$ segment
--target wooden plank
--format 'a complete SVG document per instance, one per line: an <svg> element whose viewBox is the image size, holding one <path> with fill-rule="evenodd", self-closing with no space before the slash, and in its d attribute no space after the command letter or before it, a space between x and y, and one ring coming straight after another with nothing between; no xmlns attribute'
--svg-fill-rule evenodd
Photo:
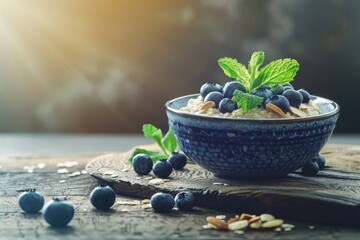
<svg viewBox="0 0 360 240"><path fill-rule="evenodd" d="M148 198L157 191L169 192L175 194L183 189L188 189L196 193L197 205L212 208L234 211L243 211L257 214L265 212L269 212L284 218L325 223L352 225L360 226L358 219L360 215L360 175L358 171L360 167L360 146L328 145L322 150L327 160L327 167L315 177L309 177L303 176L298 173L291 173L285 178L270 180L246 181L225 180L216 178L209 172L194 164L188 164L186 169L182 171L174 171L167 182L157 185L149 183L149 179L137 176L127 161L133 150L124 153L110 154L98 157L93 160L86 166L86 170L94 177L109 184L120 194L136 197ZM153 145L141 146L153 150L157 147Z"/></svg>
<svg viewBox="0 0 360 240"><path fill-rule="evenodd" d="M95 179L86 174L73 177L58 174L56 164L68 161L77 161L78 165L68 169L71 172L83 170L87 162L97 155L91 154L83 154L79 155L59 155L16 157L9 157L1 159L2 168L0 172L0 239L60 239L233 239L241 237L232 232L214 231L202 229L202 225L206 223L205 218L210 215L225 215L229 218L242 212L228 212L220 210L197 207L191 212L183 213L175 210L168 214L158 214L149 209L144 209L139 205L123 205L117 204L109 211L97 211L90 205L88 197L89 193L99 183ZM18 207L16 190L21 188L39 186L47 201L54 197L67 197L75 206L75 217L68 227L63 229L55 229L48 226L43 219L41 214L25 214ZM246 231L244 237L248 239L355 239L360 238L360 230L356 228L324 225L307 222L287 221L286 222L293 224L297 227L291 232L257 231ZM35 169L33 173L28 173L23 167L27 165L36 165L43 162L46 166L42 169ZM131 201L136 200L123 195L117 195L117 201ZM315 226L315 230L309 230L309 226ZM65 180L65 183L60 183L59 180Z"/></svg>

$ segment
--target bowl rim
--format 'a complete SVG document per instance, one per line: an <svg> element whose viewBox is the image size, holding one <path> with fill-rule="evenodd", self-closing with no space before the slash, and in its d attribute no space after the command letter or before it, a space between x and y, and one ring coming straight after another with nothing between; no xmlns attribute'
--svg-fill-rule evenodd
<svg viewBox="0 0 360 240"><path fill-rule="evenodd" d="M313 98L322 99L331 103L335 105L335 108L331 111L317 115L313 116L306 117L290 118L233 118L217 117L200 114L185 112L179 110L171 107L170 106L171 103L186 98L196 98L201 94L191 94L172 99L166 102L165 106L168 111L180 116L192 118L197 119L210 120L219 121L242 122L258 122L258 123L262 122L267 123L279 123L300 122L324 119L332 116L337 114L340 110L340 106L335 102L329 99L313 95L310 96Z"/></svg>

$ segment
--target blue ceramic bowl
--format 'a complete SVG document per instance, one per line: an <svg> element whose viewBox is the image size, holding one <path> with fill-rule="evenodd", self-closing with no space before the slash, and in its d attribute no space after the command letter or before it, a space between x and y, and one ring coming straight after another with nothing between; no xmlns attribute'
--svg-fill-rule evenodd
<svg viewBox="0 0 360 240"><path fill-rule="evenodd" d="M205 169L211 172L217 177L231 179L257 179L281 177L302 167L319 152L333 132L339 115L339 106L333 101L319 97L312 97L312 101L317 104L321 111L321 115L302 118L256 119L232 119L181 112L180 108L186 106L189 99L199 97L197 94L177 98L166 103L167 113L169 124L176 136L180 147L189 158Z"/></svg>

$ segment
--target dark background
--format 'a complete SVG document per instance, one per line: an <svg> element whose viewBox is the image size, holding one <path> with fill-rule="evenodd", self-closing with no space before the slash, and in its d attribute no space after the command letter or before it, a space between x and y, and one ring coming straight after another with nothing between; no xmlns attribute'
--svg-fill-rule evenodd
<svg viewBox="0 0 360 240"><path fill-rule="evenodd" d="M266 63L275 59L288 57L297 59L301 66L294 83L296 88L305 88L312 94L330 98L341 105L341 115L336 132L359 133L360 49L360 1L320 0L234 0L154 1L64 0L60 1L42 0L19 1L15 0L0 0L0 132L103 132L107 133L130 132L140 132L143 123L152 123L166 129L167 125L164 104L169 99L197 92L204 82L213 81L223 84L227 79L217 65L217 59L226 56L238 58L240 62L247 63L253 51L262 50L266 53Z"/></svg>

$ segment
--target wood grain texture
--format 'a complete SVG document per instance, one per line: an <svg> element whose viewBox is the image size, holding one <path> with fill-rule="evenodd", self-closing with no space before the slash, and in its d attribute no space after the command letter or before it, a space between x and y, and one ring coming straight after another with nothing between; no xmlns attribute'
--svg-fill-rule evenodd
<svg viewBox="0 0 360 240"><path fill-rule="evenodd" d="M210 208L241 212L248 212L256 214L269 212L281 217L289 219L327 223L360 226L358 219L360 215L360 146L328 145L322 151L327 160L327 167L315 177L307 177L296 172L290 174L285 178L270 180L246 181L223 180L215 177L209 172L194 164L188 164L184 171L174 171L167 182L157 185L149 183L148 177L140 177L133 171L127 161L132 151L121 153L104 155L94 159L86 166L86 170L94 177L111 185L118 193L134 197L149 198L153 193L161 191L168 192L174 195L184 189L191 190L196 195L197 205ZM153 151L157 147L153 145L141 146Z"/></svg>
<svg viewBox="0 0 360 240"><path fill-rule="evenodd" d="M206 223L205 218L210 215L225 215L229 218L242 212L229 212L221 210L196 207L192 212L184 213L175 210L167 214L158 214L149 209L144 209L139 205L127 205L115 204L110 211L97 211L90 204L88 197L91 190L100 183L86 173L75 177L70 177L66 174L58 174L56 164L67 161L77 161L78 165L67 169L71 172L83 170L86 163L97 155L91 154L82 154L78 155L61 155L10 157L0 159L1 164L0 175L0 240L23 239L44 239L48 240L57 239L168 239L236 239L240 238L251 239L289 239L360 239L360 229L351 227L323 225L310 222L286 221L297 227L290 232L258 231L246 231L242 237L232 232L214 231L202 229L202 225ZM17 190L31 187L35 187L44 194L46 202L53 197L67 197L75 207L75 215L68 227L61 229L55 229L48 226L41 214L26 214L22 212L17 203ZM28 166L35 166L40 163L47 165L42 169L34 169L34 173L28 173L23 167ZM122 195L117 195L117 201L131 201L135 199ZM309 230L309 226L315 226L315 230Z"/></svg>

